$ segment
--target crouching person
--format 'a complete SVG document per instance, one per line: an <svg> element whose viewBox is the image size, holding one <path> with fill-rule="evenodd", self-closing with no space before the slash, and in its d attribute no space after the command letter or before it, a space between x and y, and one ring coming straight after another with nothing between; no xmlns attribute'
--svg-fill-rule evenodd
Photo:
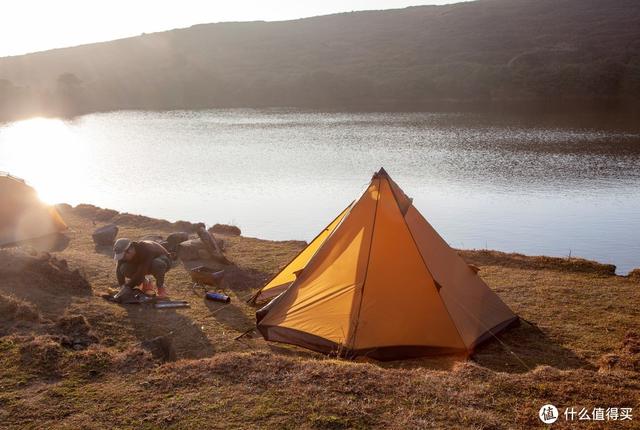
<svg viewBox="0 0 640 430"><path fill-rule="evenodd" d="M171 267L171 259L167 250L161 245L152 241L132 241L121 237L114 245L114 258L117 262L116 273L120 291L113 297L117 301L123 301L133 295L133 288L140 286L143 293L148 293L150 289L146 284L145 275L153 275L156 281L157 289L157 297L163 299L168 297L165 281L165 274Z"/></svg>

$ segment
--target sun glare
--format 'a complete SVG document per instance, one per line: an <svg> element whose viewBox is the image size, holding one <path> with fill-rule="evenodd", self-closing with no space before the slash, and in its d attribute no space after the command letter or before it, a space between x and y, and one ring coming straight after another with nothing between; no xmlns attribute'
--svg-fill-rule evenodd
<svg viewBox="0 0 640 430"><path fill-rule="evenodd" d="M78 188L82 188L82 182L77 180L85 165L85 152L68 125L64 121L57 119L35 118L14 123L0 130L0 155L2 159L2 164L8 166L5 170L14 175L24 179L37 190L41 200L48 203L68 202L72 194L78 192Z"/></svg>

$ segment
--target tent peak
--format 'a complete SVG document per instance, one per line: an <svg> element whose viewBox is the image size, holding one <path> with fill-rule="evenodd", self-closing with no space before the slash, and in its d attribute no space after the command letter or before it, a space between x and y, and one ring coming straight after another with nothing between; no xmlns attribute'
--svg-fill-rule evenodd
<svg viewBox="0 0 640 430"><path fill-rule="evenodd" d="M381 167L374 175L374 178L381 177L389 177L389 175L385 169L383 168L385 167Z"/></svg>

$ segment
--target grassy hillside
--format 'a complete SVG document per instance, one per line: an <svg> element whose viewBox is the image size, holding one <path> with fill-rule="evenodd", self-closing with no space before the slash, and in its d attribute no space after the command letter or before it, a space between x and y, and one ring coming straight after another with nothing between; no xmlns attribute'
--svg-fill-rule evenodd
<svg viewBox="0 0 640 430"><path fill-rule="evenodd" d="M3 428L311 428L315 429L378 428L500 429L542 428L536 414L543 404L553 403L560 408L634 407L634 420L609 423L617 428L635 428L640 404L640 278L615 276L610 266L581 260L526 256L488 251L462 251L464 258L481 267L480 275L525 322L484 345L467 361L452 357L379 363L335 360L298 348L265 342L258 336L236 337L254 325L254 309L243 301L305 244L296 241L274 242L238 236L223 236L227 254L237 265L228 272L225 290L233 298L229 306L206 301L191 288L185 265L181 262L167 274L173 297L189 300L190 309L156 310L134 305L118 306L99 297L115 284L114 265L108 249L94 247L90 236L97 223L117 222L123 236L138 238L150 234L166 235L182 225L83 206L61 209L71 229L65 240L37 245L51 250L50 254L13 250L0 250L0 420ZM170 355L149 347L147 340L168 335ZM602 428L601 423L579 423L580 428ZM568 428L561 420L553 428Z"/></svg>
<svg viewBox="0 0 640 430"><path fill-rule="evenodd" d="M635 0L481 0L453 5L412 7L398 10L345 13L291 21L208 24L114 41L0 59L0 118L36 113L72 113L100 110L141 108L158 109L251 106L284 106L402 110L439 107L447 105L480 107L488 104L537 106L600 107L627 109L640 103L640 4Z"/></svg>

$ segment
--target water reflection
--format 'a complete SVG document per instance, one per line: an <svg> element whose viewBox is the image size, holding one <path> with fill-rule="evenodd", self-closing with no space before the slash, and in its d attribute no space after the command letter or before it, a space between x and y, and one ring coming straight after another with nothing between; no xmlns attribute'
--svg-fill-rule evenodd
<svg viewBox="0 0 640 430"><path fill-rule="evenodd" d="M0 157L2 169L14 175L27 179L37 190L40 198L44 201L51 203L65 201L78 195L82 195L83 185L82 177L87 174L87 165L89 161L87 155L87 145L81 144L76 135L64 121L56 119L35 118L28 120L12 123L0 128Z"/></svg>
<svg viewBox="0 0 640 430"><path fill-rule="evenodd" d="M72 123L50 120L16 123L0 128L0 168L26 178L49 200L73 203L88 202L107 207L171 219L238 223L245 234L274 239L310 239L368 183L371 173L383 165L413 198L416 205L453 246L472 248L491 248L535 254L578 255L618 264L621 272L640 265L640 133L627 123L600 125L592 119L514 118L464 114L386 113L323 113L272 109L158 112L120 112L85 116ZM34 154L44 154L34 165Z"/></svg>

